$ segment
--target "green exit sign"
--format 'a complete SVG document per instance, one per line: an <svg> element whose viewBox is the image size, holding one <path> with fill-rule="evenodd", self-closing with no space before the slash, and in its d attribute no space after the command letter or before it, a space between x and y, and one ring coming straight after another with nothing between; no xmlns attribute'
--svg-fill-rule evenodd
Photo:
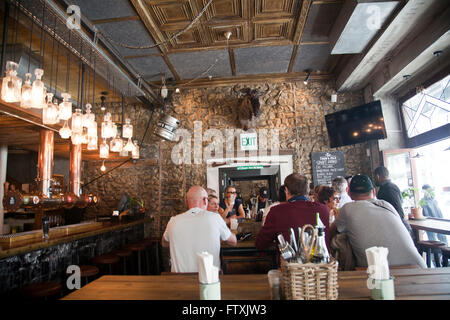
<svg viewBox="0 0 450 320"><path fill-rule="evenodd" d="M258 146L257 133L255 132L253 133L244 133L240 134L240 146L241 150L258 150Z"/></svg>
<svg viewBox="0 0 450 320"><path fill-rule="evenodd" d="M249 170L258 169L262 169L265 167L262 165L250 165L248 166L239 166L238 165L237 170Z"/></svg>

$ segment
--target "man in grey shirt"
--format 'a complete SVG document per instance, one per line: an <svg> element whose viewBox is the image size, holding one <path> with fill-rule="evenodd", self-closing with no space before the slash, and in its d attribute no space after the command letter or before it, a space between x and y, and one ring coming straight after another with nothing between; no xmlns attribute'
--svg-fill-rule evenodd
<svg viewBox="0 0 450 320"><path fill-rule="evenodd" d="M375 189L369 177L362 175L356 175L351 179L349 196L355 201L345 205L340 211L338 216L330 230L330 236L333 237L333 233L338 232L345 232L355 257L357 267L367 267L366 249L375 246L388 248L389 252L388 257L389 266L402 265L418 265L423 268L427 268L423 259L419 254L409 234L394 207L384 200L379 200L375 198Z"/></svg>

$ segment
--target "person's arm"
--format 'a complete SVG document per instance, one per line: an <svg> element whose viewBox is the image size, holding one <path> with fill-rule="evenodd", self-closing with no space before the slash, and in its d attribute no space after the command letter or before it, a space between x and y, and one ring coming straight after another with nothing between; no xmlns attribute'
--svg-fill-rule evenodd
<svg viewBox="0 0 450 320"><path fill-rule="evenodd" d="M224 241L228 244L232 246L236 246L237 244L237 239L235 234L231 233L230 237L226 240Z"/></svg>
<svg viewBox="0 0 450 320"><path fill-rule="evenodd" d="M242 203L241 203L238 208L238 216L237 214L236 218L245 218L245 214Z"/></svg>
<svg viewBox="0 0 450 320"><path fill-rule="evenodd" d="M227 222L229 222L229 219L227 217L228 213L232 210L234 204L230 206L226 206L226 202L225 204L226 208L224 209L221 207L219 207L219 212L224 220Z"/></svg>
<svg viewBox="0 0 450 320"><path fill-rule="evenodd" d="M163 235L161 242L162 247L167 248L171 245L170 244L164 237Z"/></svg>

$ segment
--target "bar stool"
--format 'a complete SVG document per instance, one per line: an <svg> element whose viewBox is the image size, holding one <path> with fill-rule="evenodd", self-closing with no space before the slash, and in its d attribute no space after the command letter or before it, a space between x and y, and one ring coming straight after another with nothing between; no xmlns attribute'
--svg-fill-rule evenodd
<svg viewBox="0 0 450 320"><path fill-rule="evenodd" d="M30 284L18 290L18 292L22 297L27 298L40 298L46 300L59 294L60 295L62 291L62 287L59 283L47 281L46 282L42 282Z"/></svg>
<svg viewBox="0 0 450 320"><path fill-rule="evenodd" d="M89 283L89 278L92 277L96 276L98 275L100 271L98 267L91 265L80 265L80 275L85 281L85 285Z"/></svg>
<svg viewBox="0 0 450 320"><path fill-rule="evenodd" d="M113 250L112 254L117 255L119 258L123 260L123 274L126 275L127 273L127 262L128 258L132 255L132 251L131 250L123 249L119 249L114 251Z"/></svg>
<svg viewBox="0 0 450 320"><path fill-rule="evenodd" d="M120 259L117 255L111 254L105 254L93 258L92 261L93 264L102 267L108 266L109 274L113 274L113 265L117 264L118 263Z"/></svg>
<svg viewBox="0 0 450 320"><path fill-rule="evenodd" d="M445 247L441 247L442 257L443 268L444 267L448 267L448 261L450 258L450 247L446 246Z"/></svg>
<svg viewBox="0 0 450 320"><path fill-rule="evenodd" d="M138 243L145 245L146 247L146 257L147 269L147 273L150 274L150 264L149 260L148 251L152 249L153 246L155 246L154 261L154 274L160 275L160 238L148 238L146 239L145 239Z"/></svg>
<svg viewBox="0 0 450 320"><path fill-rule="evenodd" d="M426 255L426 263L428 268L431 268L431 254L433 253L435 261L436 267L441 267L441 265L439 259L439 254L441 250L441 248L446 246L445 244L439 241L429 240L425 240L427 241L418 241L417 244L417 248L421 256L425 251Z"/></svg>
<svg viewBox="0 0 450 320"><path fill-rule="evenodd" d="M146 255L146 246L140 243L132 243L134 244L129 244L124 247L125 249L130 250L137 255L137 273L140 275L142 275L142 261L141 252L144 252Z"/></svg>

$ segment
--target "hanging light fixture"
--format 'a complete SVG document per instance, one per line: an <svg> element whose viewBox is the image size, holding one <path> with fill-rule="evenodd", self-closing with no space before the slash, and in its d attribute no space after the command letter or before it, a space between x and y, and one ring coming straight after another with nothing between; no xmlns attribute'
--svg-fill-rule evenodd
<svg viewBox="0 0 450 320"><path fill-rule="evenodd" d="M123 148L127 153L128 156L128 153L133 151L134 147L134 145L131 139L132 138L128 138L128 140L126 144Z"/></svg>
<svg viewBox="0 0 450 320"><path fill-rule="evenodd" d="M131 119L127 118L123 127L123 135L122 133L123 138L132 138L133 134L133 125L131 125Z"/></svg>
<svg viewBox="0 0 450 320"><path fill-rule="evenodd" d="M60 103L59 108L59 118L62 120L69 120L72 116L72 104L69 100L71 97L72 96L68 93L62 93L63 100L64 101Z"/></svg>
<svg viewBox="0 0 450 320"><path fill-rule="evenodd" d="M105 138L100 146L100 150L99 154L100 158L108 158L109 156L109 148L108 143L107 145Z"/></svg>
<svg viewBox="0 0 450 320"><path fill-rule="evenodd" d="M103 160L102 165L100 168L100 169L103 173L106 169L105 164L105 160Z"/></svg>
<svg viewBox="0 0 450 320"><path fill-rule="evenodd" d="M307 75L304 81L303 82L306 86L309 82L311 74L311 71L309 70L307 70Z"/></svg>
<svg viewBox="0 0 450 320"><path fill-rule="evenodd" d="M42 118L43 124L56 124L58 121L58 106L52 101L53 99L53 93L48 93L47 96L47 107L43 109Z"/></svg>
<svg viewBox="0 0 450 320"><path fill-rule="evenodd" d="M140 155L139 154L139 148L138 141L136 140L134 140L134 145L132 151L132 158L135 159L139 159Z"/></svg>
<svg viewBox="0 0 450 320"><path fill-rule="evenodd" d="M98 137L96 136L94 137L88 137L87 151L88 150L97 150L98 148Z"/></svg>
<svg viewBox="0 0 450 320"><path fill-rule="evenodd" d="M63 127L59 130L59 133L62 139L67 139L71 137L72 131L69 127L68 125L68 121L66 120L64 123Z"/></svg>
<svg viewBox="0 0 450 320"><path fill-rule="evenodd" d="M75 134L79 134L81 135L83 131L82 128L83 128L82 124L83 116L80 109L77 108L73 114L72 117L71 121L72 127L72 133Z"/></svg>
<svg viewBox="0 0 450 320"><path fill-rule="evenodd" d="M2 84L1 97L3 101L11 103L20 102L22 82L22 79L19 77L17 75L18 64L12 61L7 61L6 68L6 75L3 79Z"/></svg>
<svg viewBox="0 0 450 320"><path fill-rule="evenodd" d="M25 109L28 109L32 107L32 96L31 73L26 73L25 77L26 79L22 87L21 99L20 106Z"/></svg>
<svg viewBox="0 0 450 320"><path fill-rule="evenodd" d="M91 112L92 105L88 103L87 105L86 103L86 112L83 116L83 127L89 128L89 127L93 126L93 124L95 121L95 114Z"/></svg>
<svg viewBox="0 0 450 320"><path fill-rule="evenodd" d="M45 107L45 101L46 89L43 82L41 80L42 75L43 77L44 71L44 70L37 68L36 68L34 73L35 73L36 78L33 83L32 86L32 102L33 100L32 108L41 109Z"/></svg>
<svg viewBox="0 0 450 320"><path fill-rule="evenodd" d="M115 137L114 132L113 124L111 118L111 112L110 114L109 112L105 114L104 119L101 126L101 135L103 139L107 139Z"/></svg>
<svg viewBox="0 0 450 320"><path fill-rule="evenodd" d="M113 152L121 152L123 148L123 141L120 137L120 134L117 134L115 138L111 140L110 145L110 150Z"/></svg>

